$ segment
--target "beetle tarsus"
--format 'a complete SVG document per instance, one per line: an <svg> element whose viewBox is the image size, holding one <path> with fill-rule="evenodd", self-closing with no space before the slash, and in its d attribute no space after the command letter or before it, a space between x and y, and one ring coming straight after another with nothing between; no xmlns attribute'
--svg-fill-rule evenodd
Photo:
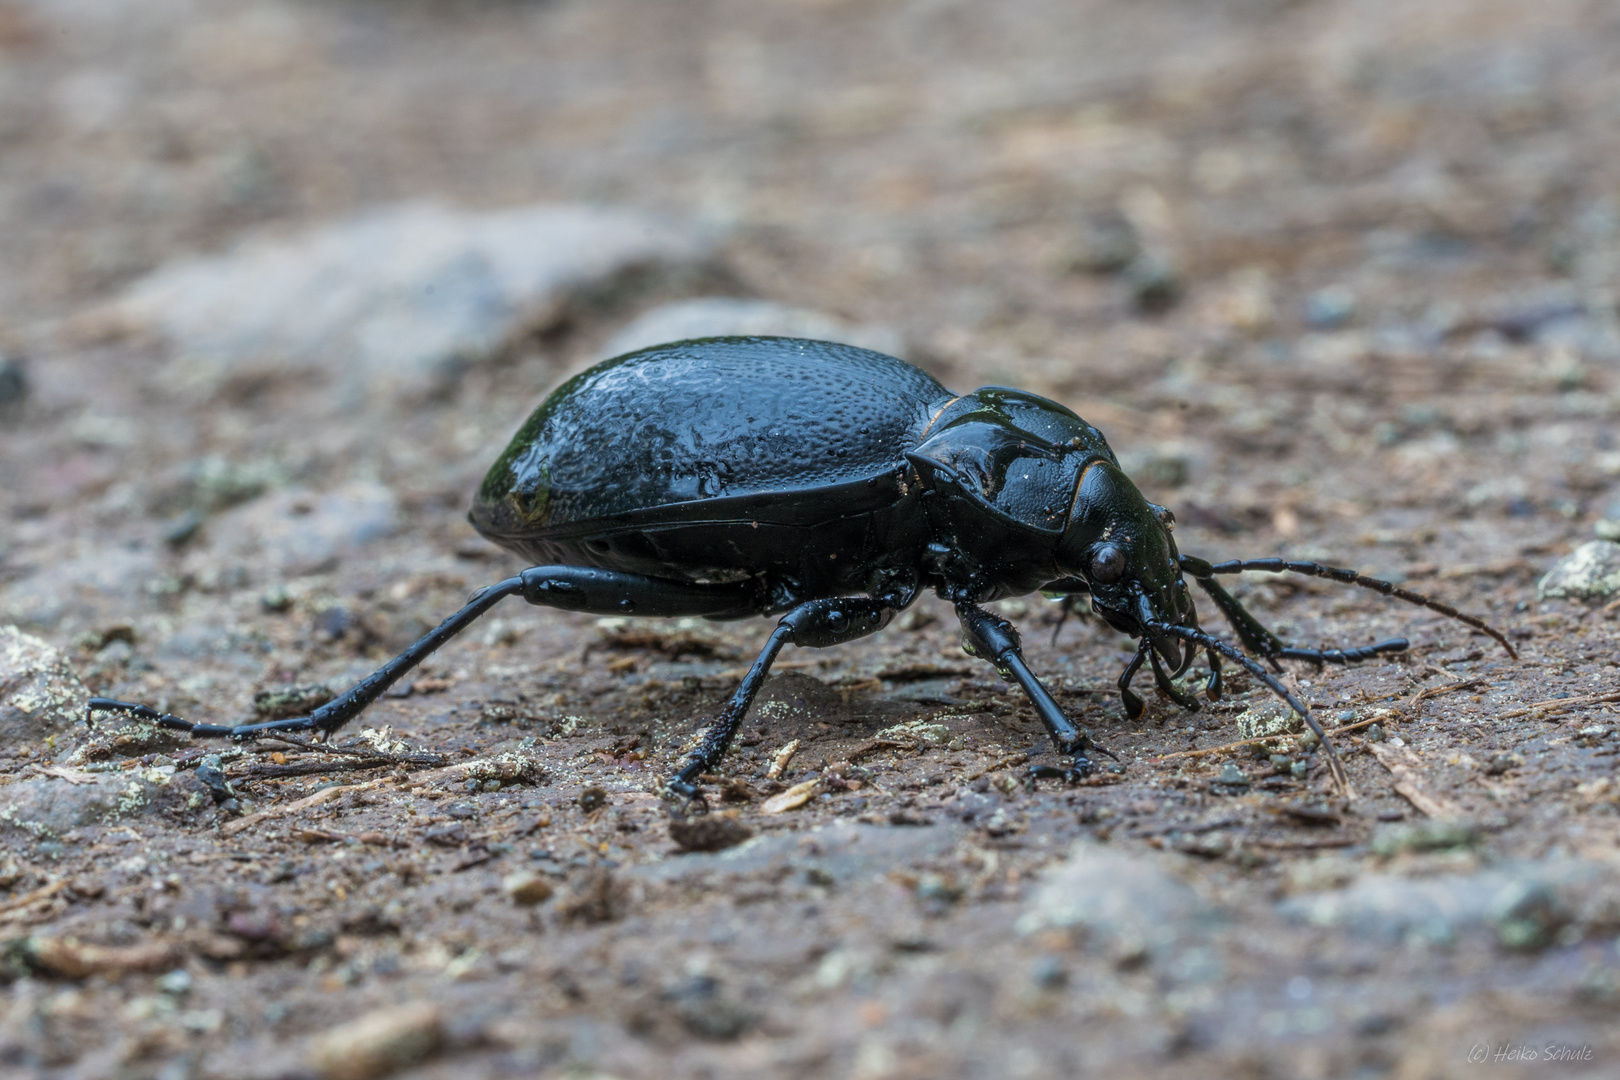
<svg viewBox="0 0 1620 1080"><path fill-rule="evenodd" d="M1124 710L1127 718L1133 720L1139 719L1145 711L1145 702L1131 690L1130 684L1151 650L1150 644L1144 639L1136 654L1128 664L1118 679L1117 684Z"/></svg>
<svg viewBox="0 0 1620 1080"><path fill-rule="evenodd" d="M1220 701L1224 693L1220 656L1214 649L1206 647L1206 656L1210 665L1210 674L1205 688L1206 696L1212 701Z"/></svg>
<svg viewBox="0 0 1620 1080"><path fill-rule="evenodd" d="M1096 772L1096 767L1087 754L1088 750L1101 754L1117 762L1120 758L1111 751L1091 741L1088 735L1082 746L1060 747L1061 751L1069 757L1069 763L1063 766L1043 765L1031 766L1026 775L1030 782L1041 779L1060 779L1068 783L1075 783L1086 779Z"/></svg>
<svg viewBox="0 0 1620 1080"><path fill-rule="evenodd" d="M683 769L681 773L671 779L665 784L661 794L664 799L673 802L685 799L687 804L686 811L700 815L708 813L709 809L707 800L699 787L690 781L693 777L687 777L688 769Z"/></svg>
<svg viewBox="0 0 1620 1080"><path fill-rule="evenodd" d="M1067 766L1041 765L1031 766L1026 775L1030 782L1043 779L1057 779L1071 784L1085 780L1093 774L1096 768L1084 754L1076 754Z"/></svg>

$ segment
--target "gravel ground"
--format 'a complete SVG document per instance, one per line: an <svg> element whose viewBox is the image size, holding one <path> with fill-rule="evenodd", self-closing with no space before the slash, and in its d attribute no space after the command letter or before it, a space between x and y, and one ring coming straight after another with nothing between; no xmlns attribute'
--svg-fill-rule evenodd
<svg viewBox="0 0 1620 1080"><path fill-rule="evenodd" d="M67 1077L1198 1077L1456 1077L1554 1067L1569 1076L1620 1072L1617 626L1620 540L1620 13L1575 1L755 0L0 1L0 626L0 758L0 1061L8 1075ZM930 597L870 641L785 655L718 778L708 819L674 818L657 789L760 646L770 624L599 620L510 604L475 626L338 737L344 755L286 743L194 745L131 722L78 723L83 697L103 692L209 722L298 708L289 687L351 684L486 584L520 568L463 521L477 478L537 399L635 326L689 325L694 298L729 317L840 329L894 346L957 390L1006 383L1058 398L1104 430L1149 497L1176 510L1181 550L1207 557L1307 557L1392 579L1491 621L1519 653L1427 610L1320 581L1247 574L1234 587L1279 634L1306 646L1410 637L1404 656L1289 677L1333 729L1355 791L1347 800L1252 680L1194 714L1158 697L1131 723L1112 688L1131 643L1036 596L997 605L1024 629L1031 664L1123 767L1076 786L1025 782L1027 765L1056 760L1025 700L960 651L950 610ZM545 272L488 246L485 215L536 204L612 209L618 255L584 231ZM353 295L356 343L425 339L423 309L461 322L407 374L392 369L320 328ZM190 322L152 298L177 280L224 297ZM1538 581L1579 549L1582 595L1538 595ZM329 286L271 305L270 266Z"/></svg>

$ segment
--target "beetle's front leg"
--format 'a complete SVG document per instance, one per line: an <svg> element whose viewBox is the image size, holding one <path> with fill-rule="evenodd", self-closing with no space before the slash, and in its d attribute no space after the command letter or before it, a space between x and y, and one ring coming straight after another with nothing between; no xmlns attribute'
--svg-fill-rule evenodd
<svg viewBox="0 0 1620 1080"><path fill-rule="evenodd" d="M1000 672L1016 681L1025 692L1048 731L1058 752L1071 758L1067 768L1037 767L1030 774L1035 777L1056 777L1073 780L1088 776L1094 768L1086 753L1088 749L1115 756L1093 742L1088 733L1071 722L1029 668L1022 654L1018 632L1012 624L965 600L957 600L956 611L962 627L964 648L971 654L987 660Z"/></svg>
<svg viewBox="0 0 1620 1080"><path fill-rule="evenodd" d="M1121 674L1116 683L1127 718L1133 720L1139 719L1144 713L1145 705L1142 699L1131 690L1131 682L1152 650L1149 642L1145 638L1141 643L1136 653Z"/></svg>
<svg viewBox="0 0 1620 1080"><path fill-rule="evenodd" d="M784 615L732 696L704 734L701 741L666 787L666 794L688 798L700 808L707 808L695 783L702 774L716 768L728 750L752 702L783 645L790 643L803 647L828 647L871 634L885 626L898 609L882 599L856 597L815 600L804 603Z"/></svg>
<svg viewBox="0 0 1620 1080"><path fill-rule="evenodd" d="M1182 691L1176 687L1170 675L1161 664L1156 652L1149 649L1148 654L1157 688L1178 705L1192 712L1199 711L1200 705L1196 697Z"/></svg>

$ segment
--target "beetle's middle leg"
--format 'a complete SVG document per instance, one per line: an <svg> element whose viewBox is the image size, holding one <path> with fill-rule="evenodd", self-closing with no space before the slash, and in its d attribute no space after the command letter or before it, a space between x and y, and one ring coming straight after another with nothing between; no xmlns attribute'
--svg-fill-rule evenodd
<svg viewBox="0 0 1620 1080"><path fill-rule="evenodd" d="M752 702L782 647L789 643L804 647L830 647L882 630L898 609L886 600L862 597L812 600L801 604L784 615L726 705L705 732L701 741L666 787L668 793L694 800L700 806L705 805L695 782L702 774L716 769L730 746Z"/></svg>

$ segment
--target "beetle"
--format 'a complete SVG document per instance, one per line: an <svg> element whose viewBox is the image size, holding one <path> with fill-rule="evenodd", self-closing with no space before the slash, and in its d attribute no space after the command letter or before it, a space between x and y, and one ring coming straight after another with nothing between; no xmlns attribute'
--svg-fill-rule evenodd
<svg viewBox="0 0 1620 1080"><path fill-rule="evenodd" d="M1087 597L1096 616L1139 642L1117 685L1127 717L1140 717L1144 707L1130 683L1145 663L1162 693L1187 709L1198 709L1198 699L1173 684L1204 651L1211 671L1204 692L1219 699L1223 658L1239 664L1295 710L1321 739L1333 776L1344 783L1342 766L1310 710L1275 677L1284 660L1348 664L1406 649L1400 637L1348 650L1289 648L1253 616L1216 579L1247 570L1310 575L1362 586L1457 619L1514 651L1504 636L1479 619L1391 583L1307 561L1266 559L1213 563L1177 552L1171 511L1149 502L1128 477L1101 432L1056 401L995 385L962 396L903 360L842 344L776 337L718 337L659 345L604 361L564 383L534 410L483 479L468 517L481 534L534 565L474 594L465 606L358 685L306 716L233 726L189 722L139 704L94 697L88 709L124 712L197 737L247 738L304 731L330 736L423 660L508 595L533 604L602 615L741 617L780 615L757 658L665 790L701 802L698 779L717 768L783 646L829 647L875 633L929 588L955 607L964 648L1021 686L1066 764L1037 767L1031 775L1079 779L1094 771L1088 750L1108 754L1068 718L1027 664L1016 627L982 605L1040 590L1072 602ZM1231 624L1243 649L1201 630L1187 577L1198 584Z"/></svg>

